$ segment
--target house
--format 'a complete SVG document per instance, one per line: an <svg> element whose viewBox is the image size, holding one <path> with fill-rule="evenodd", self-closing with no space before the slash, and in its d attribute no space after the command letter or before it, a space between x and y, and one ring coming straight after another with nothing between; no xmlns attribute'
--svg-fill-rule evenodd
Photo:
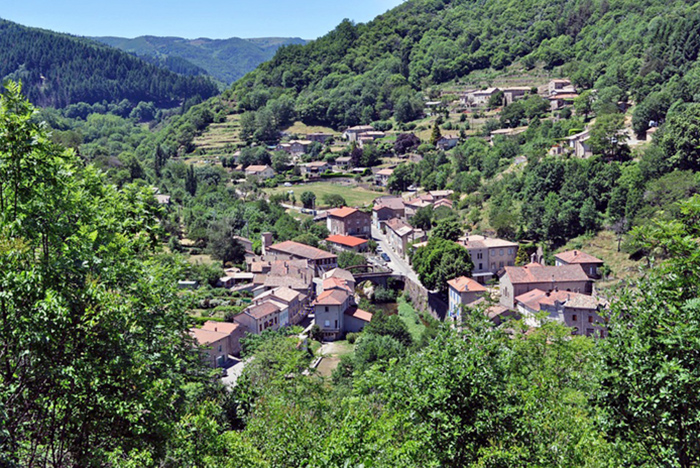
<svg viewBox="0 0 700 468"><path fill-rule="evenodd" d="M357 332L362 330L366 324L372 320L372 314L356 307L353 291L344 279L338 275L324 279L324 289L313 303L316 324L321 329L324 339L333 341L340 338L348 332Z"/></svg>
<svg viewBox="0 0 700 468"><path fill-rule="evenodd" d="M590 138L590 133L588 129L574 135L569 136L564 139L567 143L569 147L573 150L575 156L584 159L592 156L592 151L588 142Z"/></svg>
<svg viewBox="0 0 700 468"><path fill-rule="evenodd" d="M444 134L436 143L437 147L443 150L447 150L456 147L459 142L459 135L449 134Z"/></svg>
<svg viewBox="0 0 700 468"><path fill-rule="evenodd" d="M573 265L577 264L581 266L590 279L598 279L602 276L600 270L604 263L602 260L579 250L570 250L555 255L555 266L569 265Z"/></svg>
<svg viewBox="0 0 700 468"><path fill-rule="evenodd" d="M403 219L406 215L406 208L402 198L391 196L381 197L375 200L372 213L372 224L377 228L382 228L382 223L392 218Z"/></svg>
<svg viewBox="0 0 700 468"><path fill-rule="evenodd" d="M442 207L453 208L453 203L451 200L447 199L441 199L436 202L432 205L433 209L436 209Z"/></svg>
<svg viewBox="0 0 700 468"><path fill-rule="evenodd" d="M239 355L241 350L240 345L240 339L244 337L247 330L244 327L237 323L212 321L207 321L202 325L201 329L224 334L228 336L228 353L231 355Z"/></svg>
<svg viewBox="0 0 700 468"><path fill-rule="evenodd" d="M360 135L368 132L375 131L374 127L367 125L361 126L356 126L346 129L342 135L343 139L347 140L351 142L358 141Z"/></svg>
<svg viewBox="0 0 700 468"><path fill-rule="evenodd" d="M332 235L351 236L367 238L371 236L371 217L370 215L355 208L343 207L328 211L327 224L328 231Z"/></svg>
<svg viewBox="0 0 700 468"><path fill-rule="evenodd" d="M515 305L515 298L535 289L539 289L546 292L557 290L573 292L590 295L592 288L592 282L583 270L580 265L550 266L544 266L537 264L531 264L523 267L506 266L504 275L500 277L501 304L512 309Z"/></svg>
<svg viewBox="0 0 700 468"><path fill-rule="evenodd" d="M249 165L245 170L245 176L252 176L258 178L259 180L263 180L271 178L275 176L274 170L268 165Z"/></svg>
<svg viewBox="0 0 700 468"><path fill-rule="evenodd" d="M337 267L337 256L329 252L307 245L292 241L286 241L271 246L265 249L271 253L285 254L294 259L307 260L310 266L314 268L317 275L323 272Z"/></svg>
<svg viewBox="0 0 700 468"><path fill-rule="evenodd" d="M575 89L572 83L569 79L552 79L548 84L546 90L546 95L551 96L558 94L575 93Z"/></svg>
<svg viewBox="0 0 700 468"><path fill-rule="evenodd" d="M336 158L335 162L335 166L340 170L347 170L350 166L352 158L348 156L344 156L346 157L342 157Z"/></svg>
<svg viewBox="0 0 700 468"><path fill-rule="evenodd" d="M331 165L324 161L315 161L306 164L302 166L302 172L306 174L321 174L331 169Z"/></svg>
<svg viewBox="0 0 700 468"><path fill-rule="evenodd" d="M333 138L333 134L329 133L315 132L317 133L313 133L307 134L307 139L313 142L317 142L323 144L324 144L329 140Z"/></svg>
<svg viewBox="0 0 700 468"><path fill-rule="evenodd" d="M309 148L314 142L310 140L293 140L289 142L290 146L290 153L293 155L298 155L305 154Z"/></svg>
<svg viewBox="0 0 700 468"><path fill-rule="evenodd" d="M451 196L454 192L453 190L432 190L434 191L429 191L427 195L431 196L432 197L432 201L436 202L447 198Z"/></svg>
<svg viewBox="0 0 700 468"><path fill-rule="evenodd" d="M393 174L394 170L392 169L382 169L375 173L375 184L383 187L387 186L388 181L391 175Z"/></svg>
<svg viewBox="0 0 700 468"><path fill-rule="evenodd" d="M510 87L502 89L504 96L504 105L509 105L513 103L518 100L522 99L528 94L529 94L532 88L530 87Z"/></svg>
<svg viewBox="0 0 700 468"><path fill-rule="evenodd" d="M327 243L329 243L334 250L339 251L350 251L358 253L368 251L368 240L352 236L336 235L332 235L325 239Z"/></svg>
<svg viewBox="0 0 700 468"><path fill-rule="evenodd" d="M286 286L281 286L265 292L257 296L253 300L253 304L259 305L265 302L270 302L280 309L280 317L279 322L280 326L295 325L299 323L306 316L305 312L306 300L308 296Z"/></svg>
<svg viewBox="0 0 700 468"><path fill-rule="evenodd" d="M539 289L535 289L515 298L515 302L518 313L532 326L540 326L539 320L534 316L543 312L547 314L546 320L556 320L569 327L573 328L572 335L598 336L605 337L605 320L599 314L607 305L605 301L588 295L573 292L556 290L547 292Z"/></svg>
<svg viewBox="0 0 700 468"><path fill-rule="evenodd" d="M514 265L519 244L496 238L490 238L479 235L467 235L457 241L467 249L474 265L472 272L472 278L483 284L497 276L499 272L505 267Z"/></svg>
<svg viewBox="0 0 700 468"><path fill-rule="evenodd" d="M250 333L258 335L267 330L278 330L280 326L279 320L280 308L270 301L266 301L259 304L249 306L240 314L234 317L234 321L246 327Z"/></svg>
<svg viewBox="0 0 700 468"><path fill-rule="evenodd" d="M572 106L575 99L579 97L579 95L575 93L561 93L549 97L550 103L550 111L556 111L568 106Z"/></svg>
<svg viewBox="0 0 700 468"><path fill-rule="evenodd" d="M155 197L157 202L162 205L170 205L171 203L171 197L170 195L162 194L156 194Z"/></svg>
<svg viewBox="0 0 700 468"><path fill-rule="evenodd" d="M473 303L483 296L488 291L485 287L473 279L462 276L448 281L448 313L451 318L458 320L461 315L461 309L463 305L467 305Z"/></svg>
<svg viewBox="0 0 700 468"><path fill-rule="evenodd" d="M201 349L202 353L202 357L207 364L213 368L225 366L231 353L229 342L229 336L227 333L198 328L192 328L189 332Z"/></svg>
<svg viewBox="0 0 700 468"><path fill-rule="evenodd" d="M491 87L484 90L475 90L467 93L465 97L466 101L471 105L478 106L482 106L487 105L491 97L500 91L500 89L495 87Z"/></svg>
<svg viewBox="0 0 700 468"><path fill-rule="evenodd" d="M397 218L393 218L385 222L384 224L386 231L388 244L401 256L406 255L409 243L414 240L414 228Z"/></svg>
<svg viewBox="0 0 700 468"><path fill-rule="evenodd" d="M348 288L352 291L355 289L356 281L354 277L350 271L340 268L336 268L323 274L323 280L334 278L343 281Z"/></svg>

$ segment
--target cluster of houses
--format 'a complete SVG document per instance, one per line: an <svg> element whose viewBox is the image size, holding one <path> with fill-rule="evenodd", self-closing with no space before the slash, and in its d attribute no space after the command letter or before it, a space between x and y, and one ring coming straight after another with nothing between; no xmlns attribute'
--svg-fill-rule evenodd
<svg viewBox="0 0 700 468"><path fill-rule="evenodd" d="M498 278L500 298L498 303L487 308L488 317L499 325L505 317L516 317L524 320L527 325L534 327L538 326L543 316L546 320L556 320L571 328L574 335L605 337L604 320L600 313L609 305L605 300L595 296L594 281L599 278L603 261L579 250L568 251L555 255L555 265L550 266L542 264L542 259L534 255L531 262L524 266L514 266L517 245L503 240L471 236L463 241L469 251L475 266L472 278L460 277L448 282L449 317L458 321L464 306L471 307L481 304L492 294L484 284L484 278ZM492 271L478 273L486 264Z"/></svg>
<svg viewBox="0 0 700 468"><path fill-rule="evenodd" d="M220 285L235 291L247 291L253 294L249 304L229 322L206 321L201 328L191 328L191 334L204 350L206 361L213 367L223 367L230 356L240 353L240 339L247 334L260 334L268 330L277 330L285 326L310 325L307 319L313 314L323 336L327 339L336 339L348 333L361 330L372 318L372 314L357 308L354 295L355 280L351 272L338 268L336 254L294 241L274 243L272 233L262 233L262 255L255 255L252 251L252 241L243 238L239 239L246 248L246 259L247 271L226 270L226 275L220 279ZM329 224L334 219L346 220L345 227L339 232L370 235L358 222L353 209L345 208L340 210L337 216L329 218Z"/></svg>
<svg viewBox="0 0 700 468"><path fill-rule="evenodd" d="M529 95L533 94L533 91L550 101L550 107L552 111L556 111L573 104L574 99L578 97L576 90L569 79L554 79L544 86L538 87L506 87L502 88L494 87L490 87L486 89L471 89L466 91L462 94L461 101L463 105L470 107L482 107L487 105L493 97L499 93L503 95L502 105L508 105L525 98Z"/></svg>

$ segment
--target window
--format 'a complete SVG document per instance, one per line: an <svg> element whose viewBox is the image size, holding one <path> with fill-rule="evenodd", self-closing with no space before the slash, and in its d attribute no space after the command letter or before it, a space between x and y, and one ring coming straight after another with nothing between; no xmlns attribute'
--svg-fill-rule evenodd
<svg viewBox="0 0 700 468"><path fill-rule="evenodd" d="M327 306L325 306L325 312L328 312L329 311L329 307Z"/></svg>
<svg viewBox="0 0 700 468"><path fill-rule="evenodd" d="M504 265L504 262L502 261L499 262L499 266L501 269Z"/></svg>
<svg viewBox="0 0 700 468"><path fill-rule="evenodd" d="M513 254L513 250L514 249L510 248L508 250L508 255L512 255Z"/></svg>
<svg viewBox="0 0 700 468"><path fill-rule="evenodd" d="M592 328L587 328L586 331L586 336L590 337L591 336L593 335L594 331Z"/></svg>
<svg viewBox="0 0 700 468"><path fill-rule="evenodd" d="M504 249L499 249L499 255L502 256L503 256L504 251L502 250Z"/></svg>
<svg viewBox="0 0 700 468"><path fill-rule="evenodd" d="M477 259L482 259L483 257L483 253L479 252L478 254L477 252Z"/></svg>
<svg viewBox="0 0 700 468"><path fill-rule="evenodd" d="M577 317L578 318L576 314L573 314L572 316L572 320L575 321L577 321Z"/></svg>
<svg viewBox="0 0 700 468"><path fill-rule="evenodd" d="M220 344L218 347L218 351L221 352L222 352L222 347Z"/></svg>
<svg viewBox="0 0 700 468"><path fill-rule="evenodd" d="M482 270L483 268L483 264L481 263L479 263L479 270Z"/></svg>
<svg viewBox="0 0 700 468"><path fill-rule="evenodd" d="M593 316L588 316L588 323L593 323Z"/></svg>
<svg viewBox="0 0 700 468"><path fill-rule="evenodd" d="M335 320L335 327L337 330L338 326L338 322L339 321Z"/></svg>
<svg viewBox="0 0 700 468"><path fill-rule="evenodd" d="M329 326L330 328L330 322L329 320L325 320L324 325L324 327L328 328Z"/></svg>

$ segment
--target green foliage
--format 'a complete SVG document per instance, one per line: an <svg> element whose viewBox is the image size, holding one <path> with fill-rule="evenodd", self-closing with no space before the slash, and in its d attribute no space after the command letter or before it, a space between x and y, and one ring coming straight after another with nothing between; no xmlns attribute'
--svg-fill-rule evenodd
<svg viewBox="0 0 700 468"><path fill-rule="evenodd" d="M472 261L467 250L455 242L437 237L431 237L427 245L420 248L415 252L412 258L413 267L425 287L431 290L437 290L444 294L447 290L447 281L460 276L470 276L473 266Z"/></svg>
<svg viewBox="0 0 700 468"><path fill-rule="evenodd" d="M343 251L338 254L338 266L341 268L348 268L352 266L363 265L367 265L367 259L363 255L350 251Z"/></svg>
<svg viewBox="0 0 700 468"><path fill-rule="evenodd" d="M307 209L311 209L313 208L315 204L316 196L313 192L309 191L303 191L300 197L300 200L305 208Z"/></svg>
<svg viewBox="0 0 700 468"><path fill-rule="evenodd" d="M337 194L323 194L323 200L324 204L335 208L344 206L347 204L345 199L341 195Z"/></svg>

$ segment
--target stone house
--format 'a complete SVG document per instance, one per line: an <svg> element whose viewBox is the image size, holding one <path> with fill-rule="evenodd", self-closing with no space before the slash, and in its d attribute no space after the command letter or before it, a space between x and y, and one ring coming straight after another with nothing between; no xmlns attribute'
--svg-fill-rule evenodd
<svg viewBox="0 0 700 468"><path fill-rule="evenodd" d="M467 277L462 276L448 281L448 315L454 320L459 320L461 313L461 309L463 305L472 304L483 296L488 291L485 287L476 281Z"/></svg>
<svg viewBox="0 0 700 468"><path fill-rule="evenodd" d="M523 267L505 266L505 272L500 279L501 304L512 309L515 305L515 298L530 291L537 289L547 292L556 290L580 293L590 295L592 291L592 282L583 270L580 265L550 266L543 266L539 264L530 264Z"/></svg>
<svg viewBox="0 0 700 468"><path fill-rule="evenodd" d="M252 176L258 178L259 180L263 180L271 178L275 176L274 170L268 165L249 165L245 170L245 176Z"/></svg>
<svg viewBox="0 0 700 468"><path fill-rule="evenodd" d="M393 218L384 223L388 242L395 252L402 256L406 256L409 243L413 241L414 228L399 219Z"/></svg>
<svg viewBox="0 0 700 468"><path fill-rule="evenodd" d="M502 89L504 96L504 105L509 105L513 103L518 100L522 99L529 94L532 88L530 87L511 87Z"/></svg>
<svg viewBox="0 0 700 468"><path fill-rule="evenodd" d="M236 322L246 327L250 333L257 335L268 329L277 330L280 328L280 308L269 300L258 304L249 306L240 314L233 318Z"/></svg>
<svg viewBox="0 0 700 468"><path fill-rule="evenodd" d="M352 236L366 238L371 237L371 219L370 215L355 208L345 207L329 210L327 220L327 229L331 235Z"/></svg>
<svg viewBox="0 0 700 468"><path fill-rule="evenodd" d="M580 335L605 337L605 320L600 315L600 311L606 307L606 302L592 296L573 292L556 290L547 292L536 289L514 298L518 314L532 326L540 326L539 322L534 316L544 311L547 315L546 320L556 320L573 329L572 335Z"/></svg>
<svg viewBox="0 0 700 468"><path fill-rule="evenodd" d="M362 125L360 126L356 126L346 129L342 135L342 137L350 142L357 141L361 135L375 130L374 127L367 125Z"/></svg>
<svg viewBox="0 0 700 468"><path fill-rule="evenodd" d="M372 224L377 228L382 228L382 224L390 219L394 218L403 219L406 215L406 207L402 198L391 196L376 199L373 207L372 218Z"/></svg>
<svg viewBox="0 0 700 468"><path fill-rule="evenodd" d="M368 240L352 236L332 235L324 240L336 251L351 251L357 253L366 252L368 249Z"/></svg>
<svg viewBox="0 0 700 468"><path fill-rule="evenodd" d="M386 188L389 178L393 174L394 170L392 169L382 169L375 173L375 184Z"/></svg>
<svg viewBox="0 0 700 468"><path fill-rule="evenodd" d="M579 250L571 250L555 254L555 266L573 265L579 264L590 279L598 279L602 276L600 270L604 264L603 260L597 258Z"/></svg>
<svg viewBox="0 0 700 468"><path fill-rule="evenodd" d="M238 323L232 322L207 321L202 325L201 329L224 334L228 336L228 351L230 355L239 355L241 350L240 345L240 339L244 337L247 330Z"/></svg>
<svg viewBox="0 0 700 468"><path fill-rule="evenodd" d="M464 246L469 252L474 267L472 271L472 278L483 284L498 275L499 271L508 266L514 266L518 248L517 243L495 238L490 238L479 235L469 235L459 239L458 243Z"/></svg>

